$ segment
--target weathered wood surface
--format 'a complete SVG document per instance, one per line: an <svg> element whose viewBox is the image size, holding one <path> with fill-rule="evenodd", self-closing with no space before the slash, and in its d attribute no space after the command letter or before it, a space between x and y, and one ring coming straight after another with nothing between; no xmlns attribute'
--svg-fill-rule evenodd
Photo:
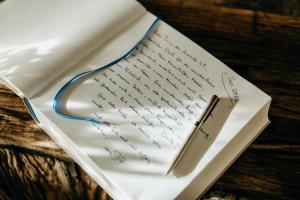
<svg viewBox="0 0 300 200"><path fill-rule="evenodd" d="M300 199L300 105L300 1L269 0L265 1L211 0L140 0L150 11L157 15L193 40L232 68L241 75L272 96L273 100L270 111L271 124L205 195L204 198L221 199ZM19 98L0 83L0 199L109 199L108 195L60 148L33 121Z"/></svg>
<svg viewBox="0 0 300 200"><path fill-rule="evenodd" d="M110 199L106 193L84 172L72 161L62 161L56 158L45 156L22 150L18 150L7 148L1 148L0 151L1 160L0 169L0 174L1 178L0 185L1 189L0 196L1 199L78 199Z"/></svg>

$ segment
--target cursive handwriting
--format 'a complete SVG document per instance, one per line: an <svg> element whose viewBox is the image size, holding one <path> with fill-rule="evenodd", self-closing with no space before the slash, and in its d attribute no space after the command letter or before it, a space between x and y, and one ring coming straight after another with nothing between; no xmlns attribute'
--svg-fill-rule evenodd
<svg viewBox="0 0 300 200"><path fill-rule="evenodd" d="M204 109L203 103L207 103L207 99L202 91L209 91L215 88L215 82L207 71L207 67L206 62L192 53L184 46L180 45L169 35L157 29L148 37L124 60L106 70L100 71L98 75L93 79L96 86L95 92L95 96L91 97L91 101L97 111L97 116L100 121L108 121L115 120L115 123L105 123L105 128L101 127L96 127L106 139L112 137L123 147L128 148L128 154L132 154L140 161L149 166L152 162L150 148L163 152L173 149L170 153L175 154L175 150L182 144L188 133L184 131L188 125L193 126L192 122L197 119ZM235 86L234 77L222 74L224 88L231 100L232 105L239 100L238 91ZM106 145L105 149L112 160L122 163L127 161L127 155L111 145ZM202 132L205 139L209 138L209 133Z"/></svg>

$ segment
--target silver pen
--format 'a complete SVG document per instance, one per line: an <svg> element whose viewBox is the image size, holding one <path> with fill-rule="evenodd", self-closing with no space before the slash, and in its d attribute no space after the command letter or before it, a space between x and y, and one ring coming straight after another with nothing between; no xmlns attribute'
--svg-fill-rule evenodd
<svg viewBox="0 0 300 200"><path fill-rule="evenodd" d="M171 166L167 172L167 174L168 174L175 169L182 157L184 153L190 144L196 134L201 127L202 125L207 119L215 107L219 100L218 96L217 95L213 95L207 105L203 113L199 117L195 124L195 126L186 142L178 153L177 157L176 158L171 165Z"/></svg>

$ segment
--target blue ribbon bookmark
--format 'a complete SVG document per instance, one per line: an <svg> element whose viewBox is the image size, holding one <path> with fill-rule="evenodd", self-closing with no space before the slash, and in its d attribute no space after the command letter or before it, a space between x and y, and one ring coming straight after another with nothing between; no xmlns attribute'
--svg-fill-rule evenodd
<svg viewBox="0 0 300 200"><path fill-rule="evenodd" d="M61 98L68 87L80 79L88 75L90 75L104 69L114 65L126 58L131 52L135 50L144 39L150 34L157 24L160 19L158 16L155 21L152 24L147 31L139 41L130 49L123 55L110 63L107 64L94 70L90 70L85 72L83 72L75 76L65 83L57 93L54 98L53 103L52 105L55 112L60 116L68 119L85 121L97 124L101 123L95 119L83 117L70 115L64 113L60 111L61 103Z"/></svg>

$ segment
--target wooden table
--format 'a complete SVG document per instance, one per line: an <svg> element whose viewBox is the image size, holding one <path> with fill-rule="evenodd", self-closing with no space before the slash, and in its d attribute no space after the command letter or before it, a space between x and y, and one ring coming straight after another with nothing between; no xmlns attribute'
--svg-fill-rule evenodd
<svg viewBox="0 0 300 200"><path fill-rule="evenodd" d="M206 199L300 199L300 54L300 2L296 0L285 1L281 0L256 1L218 0L140 0L147 8L210 52L248 80L273 97L270 113L271 124L229 169L203 197ZM21 99L0 83L0 199L111 199L82 169L35 124L24 107Z"/></svg>

